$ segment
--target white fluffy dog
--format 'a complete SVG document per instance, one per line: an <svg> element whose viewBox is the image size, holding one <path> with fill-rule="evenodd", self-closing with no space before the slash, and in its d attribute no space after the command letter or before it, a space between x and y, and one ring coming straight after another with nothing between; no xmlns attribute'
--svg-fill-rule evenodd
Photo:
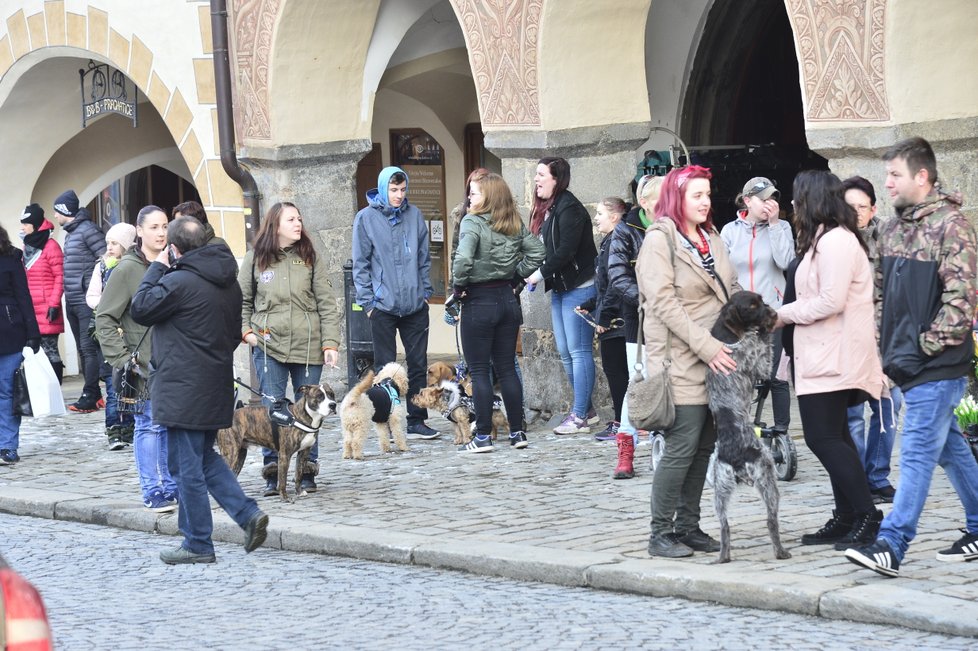
<svg viewBox="0 0 978 651"><path fill-rule="evenodd" d="M406 431L407 419L405 399L408 388L408 378L403 366L393 362L385 365L376 375L371 371L346 395L340 406L340 416L343 435L343 459L363 459L363 449L371 422L379 437L379 445L382 452L390 452L390 440L392 436L399 451L407 451Z"/></svg>

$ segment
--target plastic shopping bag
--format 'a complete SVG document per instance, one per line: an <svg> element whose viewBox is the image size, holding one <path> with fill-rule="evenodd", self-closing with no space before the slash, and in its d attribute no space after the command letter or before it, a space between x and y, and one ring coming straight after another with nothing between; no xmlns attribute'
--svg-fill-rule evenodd
<svg viewBox="0 0 978 651"><path fill-rule="evenodd" d="M66 410L60 386L52 366L46 355L42 351L35 354L30 348L25 348L23 366L27 382L32 410L34 417L39 417L65 414Z"/></svg>

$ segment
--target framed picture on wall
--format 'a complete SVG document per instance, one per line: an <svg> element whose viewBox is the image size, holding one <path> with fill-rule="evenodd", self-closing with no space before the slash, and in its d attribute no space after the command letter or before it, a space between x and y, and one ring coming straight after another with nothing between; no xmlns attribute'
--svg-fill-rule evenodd
<svg viewBox="0 0 978 651"><path fill-rule="evenodd" d="M447 218L445 191L444 151L439 143L423 129L391 129L391 164L402 168L408 174L408 201L420 210L428 225L431 260L431 281L434 292L432 302L443 303L448 290L449 266L449 252L446 240Z"/></svg>

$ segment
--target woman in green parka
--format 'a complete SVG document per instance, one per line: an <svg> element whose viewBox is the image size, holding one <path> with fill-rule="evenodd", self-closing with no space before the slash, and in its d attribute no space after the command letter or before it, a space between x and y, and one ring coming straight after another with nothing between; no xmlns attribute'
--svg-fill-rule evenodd
<svg viewBox="0 0 978 651"><path fill-rule="evenodd" d="M340 310L335 299L325 264L315 251L311 240L303 227L301 214L294 204L280 201L270 208L260 228L252 251L246 253L237 278L243 294L242 321L242 339L251 346L261 392L278 400L284 398L290 377L295 391L304 384L319 384L324 364L335 368L338 358ZM277 453L263 447L264 463L263 476L266 480L265 496L277 494ZM307 467L303 469L301 488L307 492L316 491L315 477L318 469L318 440L311 450Z"/></svg>

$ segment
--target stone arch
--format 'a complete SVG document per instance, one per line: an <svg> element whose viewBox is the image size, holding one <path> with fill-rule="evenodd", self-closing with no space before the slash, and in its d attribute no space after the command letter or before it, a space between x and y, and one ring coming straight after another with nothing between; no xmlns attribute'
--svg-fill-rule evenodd
<svg viewBox="0 0 978 651"><path fill-rule="evenodd" d="M90 59L111 65L126 74L136 85L148 104L158 113L193 181L209 209L219 206L233 206L240 211L240 190L228 188L230 181L222 171L219 160L206 157L194 124L195 114L187 98L197 95L199 103L205 103L201 90L214 87L212 73L208 84L206 66L195 66L196 89L182 89L166 81L169 75L155 63L154 51L135 33L128 37L114 27L113 13L89 6L84 14L67 10L64 2L45 2L42 10L27 16L22 8L4 17L8 32L0 38L0 115L16 113L18 83L28 78L38 67L57 60L83 62ZM42 170L37 170L38 176L18 185L28 195L10 198L15 204L28 197ZM14 127L31 122L21 110L16 119L0 121ZM55 150L72 137L70 133L57 142L54 134L49 134L48 146ZM76 73L71 89L76 94L78 79ZM80 197L84 202L92 197Z"/></svg>

